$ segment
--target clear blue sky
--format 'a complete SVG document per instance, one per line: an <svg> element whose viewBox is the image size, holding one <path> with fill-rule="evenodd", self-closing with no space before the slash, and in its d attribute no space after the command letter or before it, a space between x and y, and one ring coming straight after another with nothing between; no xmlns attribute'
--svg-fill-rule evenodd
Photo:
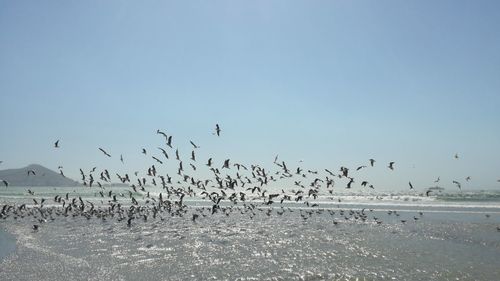
<svg viewBox="0 0 500 281"><path fill-rule="evenodd" d="M496 1L1 1L0 6L0 161L0 169L21 167L31 163L39 163L53 169L62 164L67 175L78 179L78 168L108 168L113 171L144 170L152 161L140 153L143 147L158 156L162 138L154 133L158 128L174 136L174 145L187 157L191 150L189 139L200 145L200 162L212 156L220 162L229 158L245 163L259 163L270 166L276 154L293 166L301 159L303 167L337 169L342 165L354 168L375 157L378 167L363 172L377 187L406 189L410 179L417 188L429 187L437 176L441 176L443 186L453 188L451 181L471 176L473 180L463 188L500 188L500 110L500 2ZM220 139L211 134L217 122L223 130ZM389 161L395 161L397 169L391 174L386 167ZM106 159L97 147L104 147L114 157ZM60 138L61 148L55 151L52 144ZM121 153L125 159L125 166L118 161ZM452 159L457 152L460 160Z"/></svg>

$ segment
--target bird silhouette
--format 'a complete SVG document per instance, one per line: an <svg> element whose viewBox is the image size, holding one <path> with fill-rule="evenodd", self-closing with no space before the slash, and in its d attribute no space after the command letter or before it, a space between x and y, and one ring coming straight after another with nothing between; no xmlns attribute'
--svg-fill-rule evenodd
<svg viewBox="0 0 500 281"><path fill-rule="evenodd" d="M221 128L220 130L219 124L216 124L216 128L215 129L217 137L218 136L220 136Z"/></svg>
<svg viewBox="0 0 500 281"><path fill-rule="evenodd" d="M59 140L57 140L54 144L55 149L56 148L59 148Z"/></svg>
<svg viewBox="0 0 500 281"><path fill-rule="evenodd" d="M104 149L100 148L98 149L106 155L106 156L111 157L111 155L107 153Z"/></svg>
<svg viewBox="0 0 500 281"><path fill-rule="evenodd" d="M395 162L390 162L388 168L392 170L394 170L394 166Z"/></svg>

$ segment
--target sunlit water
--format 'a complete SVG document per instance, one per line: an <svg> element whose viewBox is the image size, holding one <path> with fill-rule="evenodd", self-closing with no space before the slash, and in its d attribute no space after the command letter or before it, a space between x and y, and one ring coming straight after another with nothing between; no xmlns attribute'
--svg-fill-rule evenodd
<svg viewBox="0 0 500 281"><path fill-rule="evenodd" d="M40 223L34 218L9 218L0 220L0 226L16 238L16 250L3 259L0 265L0 280L388 280L497 280L500 275L500 232L496 229L500 224L500 208L494 203L471 202L458 204L448 201L428 202L399 199L399 203L387 200L372 201L362 197L358 202L355 198L348 202L320 203L321 210L305 208L301 205L288 205L281 216L282 208L262 208L255 211L255 218L234 208L228 216L220 212L212 216L206 210L194 223L191 219L196 207L190 207L184 217L172 217L167 214L159 215L155 218L135 219L129 228L124 220L61 216L43 223L37 231L32 230L32 225ZM25 200L14 196L1 198L0 205L10 200ZM365 207L366 221L354 218ZM372 217L378 218L382 223L378 225ZM398 210L396 214L386 210Z"/></svg>

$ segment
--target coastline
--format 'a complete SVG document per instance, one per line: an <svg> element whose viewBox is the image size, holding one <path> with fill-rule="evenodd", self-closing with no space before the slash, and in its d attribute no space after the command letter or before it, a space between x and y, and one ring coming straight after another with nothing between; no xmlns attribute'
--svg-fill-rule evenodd
<svg viewBox="0 0 500 281"><path fill-rule="evenodd" d="M2 263L6 257L7 257L11 254L16 250L16 240L14 236L10 233L6 231L4 227L0 224L0 263Z"/></svg>

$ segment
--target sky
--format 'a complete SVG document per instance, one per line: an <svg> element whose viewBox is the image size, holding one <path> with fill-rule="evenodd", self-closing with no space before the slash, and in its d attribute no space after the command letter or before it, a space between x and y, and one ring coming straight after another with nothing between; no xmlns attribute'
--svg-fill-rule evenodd
<svg viewBox="0 0 500 281"><path fill-rule="evenodd" d="M381 189L407 189L409 180L419 190L429 187L439 175L443 187L453 189L452 179L463 182L463 190L500 188L500 67L500 2L496 1L381 1L0 1L0 160L0 169L17 168L36 162L54 170L63 165L66 176L79 179L79 169L106 168L115 171L143 171L154 162L149 156L161 156L158 146L165 147L163 138L155 132L159 129L173 136L173 144L187 159L191 151L190 139L198 145L199 163L211 157L220 165L226 157L245 164L255 163L270 167L276 155L291 167L338 170L342 166L353 168L367 164L370 157L377 160L375 167L361 172ZM175 175L176 165L165 164L161 169ZM213 135L216 123L223 129L219 138ZM113 156L107 159L99 150L100 146ZM396 161L394 172L387 168L389 161ZM143 147L149 152L147 156L140 153ZM52 147L60 139L60 149ZM126 163L118 161L121 153Z"/></svg>

